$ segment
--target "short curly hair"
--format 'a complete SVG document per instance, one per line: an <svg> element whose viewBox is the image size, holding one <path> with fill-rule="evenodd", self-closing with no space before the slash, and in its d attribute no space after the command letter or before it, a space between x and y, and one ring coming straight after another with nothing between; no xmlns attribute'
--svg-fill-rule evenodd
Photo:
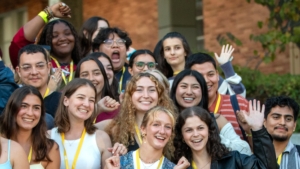
<svg viewBox="0 0 300 169"><path fill-rule="evenodd" d="M264 116L266 120L268 115L271 112L272 108L277 107L275 106L284 107L286 106L293 110L294 118L294 122L296 121L299 114L299 105L296 101L291 98L287 96L279 96L275 97L271 97L266 100L265 107L265 112Z"/></svg>
<svg viewBox="0 0 300 169"><path fill-rule="evenodd" d="M211 157L212 161L220 159L223 156L229 153L229 150L221 143L221 139L219 135L218 131L215 125L209 112L203 108L198 106L194 106L183 110L179 115L176 122L175 129L175 134L174 143L175 151L176 153L174 158L174 162L177 163L179 159L183 156L186 157L191 163L192 157L192 151L190 147L183 141L182 127L183 127L187 118L193 117L197 117L207 125L209 133L208 140L206 144L206 148L208 153Z"/></svg>

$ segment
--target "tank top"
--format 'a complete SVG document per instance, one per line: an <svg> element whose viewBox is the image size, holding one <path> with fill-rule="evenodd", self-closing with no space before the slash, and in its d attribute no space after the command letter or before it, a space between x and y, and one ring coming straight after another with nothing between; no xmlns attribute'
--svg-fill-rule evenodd
<svg viewBox="0 0 300 169"><path fill-rule="evenodd" d="M96 133L90 135L90 134L86 133L76 164L75 169L97 169L101 168L101 154L97 145L96 138ZM58 133L57 128L57 127L56 127L51 130L51 139L53 139L59 146L60 155L61 161L60 169L66 169L64 155L64 148L66 149L69 167L70 168L72 168L72 164L75 156L78 145L79 145L80 139L74 140L65 140L65 144L63 144L62 139L60 133Z"/></svg>
<svg viewBox="0 0 300 169"><path fill-rule="evenodd" d="M32 164L30 165L30 169L44 169L43 164L42 166L41 162L38 164Z"/></svg>
<svg viewBox="0 0 300 169"><path fill-rule="evenodd" d="M1 164L0 165L0 169L12 169L12 166L10 160L10 144L11 140L8 140L8 158L6 162Z"/></svg>

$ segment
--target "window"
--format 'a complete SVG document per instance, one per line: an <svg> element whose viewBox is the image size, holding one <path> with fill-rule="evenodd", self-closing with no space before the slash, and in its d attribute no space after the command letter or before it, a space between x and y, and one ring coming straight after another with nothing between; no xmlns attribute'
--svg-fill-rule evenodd
<svg viewBox="0 0 300 169"><path fill-rule="evenodd" d="M197 50L203 50L204 48L204 33L203 16L203 1L201 0L196 0L196 34Z"/></svg>
<svg viewBox="0 0 300 169"><path fill-rule="evenodd" d="M0 14L0 46L2 50L3 54L3 59L6 64L10 64L9 54L8 50L10 45L10 43L13 37L20 27L22 27L27 21L27 10L23 8L15 10L5 13Z"/></svg>
<svg viewBox="0 0 300 169"><path fill-rule="evenodd" d="M296 44L290 43L289 46L289 50L290 66L290 73L293 74L298 74L299 76L300 72L300 66L299 68L300 62L300 51Z"/></svg>

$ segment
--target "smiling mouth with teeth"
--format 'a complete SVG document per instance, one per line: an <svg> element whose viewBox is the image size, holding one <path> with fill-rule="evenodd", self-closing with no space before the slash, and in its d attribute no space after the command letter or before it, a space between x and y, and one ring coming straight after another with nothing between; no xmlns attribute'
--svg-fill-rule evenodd
<svg viewBox="0 0 300 169"><path fill-rule="evenodd" d="M33 122L34 120L33 119L29 119L23 118L24 121L29 122Z"/></svg>
<svg viewBox="0 0 300 169"><path fill-rule="evenodd" d="M202 139L200 140L194 140L191 142L195 143L198 143L202 141Z"/></svg>
<svg viewBox="0 0 300 169"><path fill-rule="evenodd" d="M193 98L184 98L184 100L188 100L191 101L195 99Z"/></svg>
<svg viewBox="0 0 300 169"><path fill-rule="evenodd" d="M165 140L165 138L164 137L156 136L154 137L160 140Z"/></svg>

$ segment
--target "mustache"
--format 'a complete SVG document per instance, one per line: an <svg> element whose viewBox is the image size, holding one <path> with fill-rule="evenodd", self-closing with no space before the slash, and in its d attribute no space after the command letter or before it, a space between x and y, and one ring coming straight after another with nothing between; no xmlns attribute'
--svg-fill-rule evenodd
<svg viewBox="0 0 300 169"><path fill-rule="evenodd" d="M284 128L287 132L288 130L289 129L283 126L278 126L273 129Z"/></svg>

